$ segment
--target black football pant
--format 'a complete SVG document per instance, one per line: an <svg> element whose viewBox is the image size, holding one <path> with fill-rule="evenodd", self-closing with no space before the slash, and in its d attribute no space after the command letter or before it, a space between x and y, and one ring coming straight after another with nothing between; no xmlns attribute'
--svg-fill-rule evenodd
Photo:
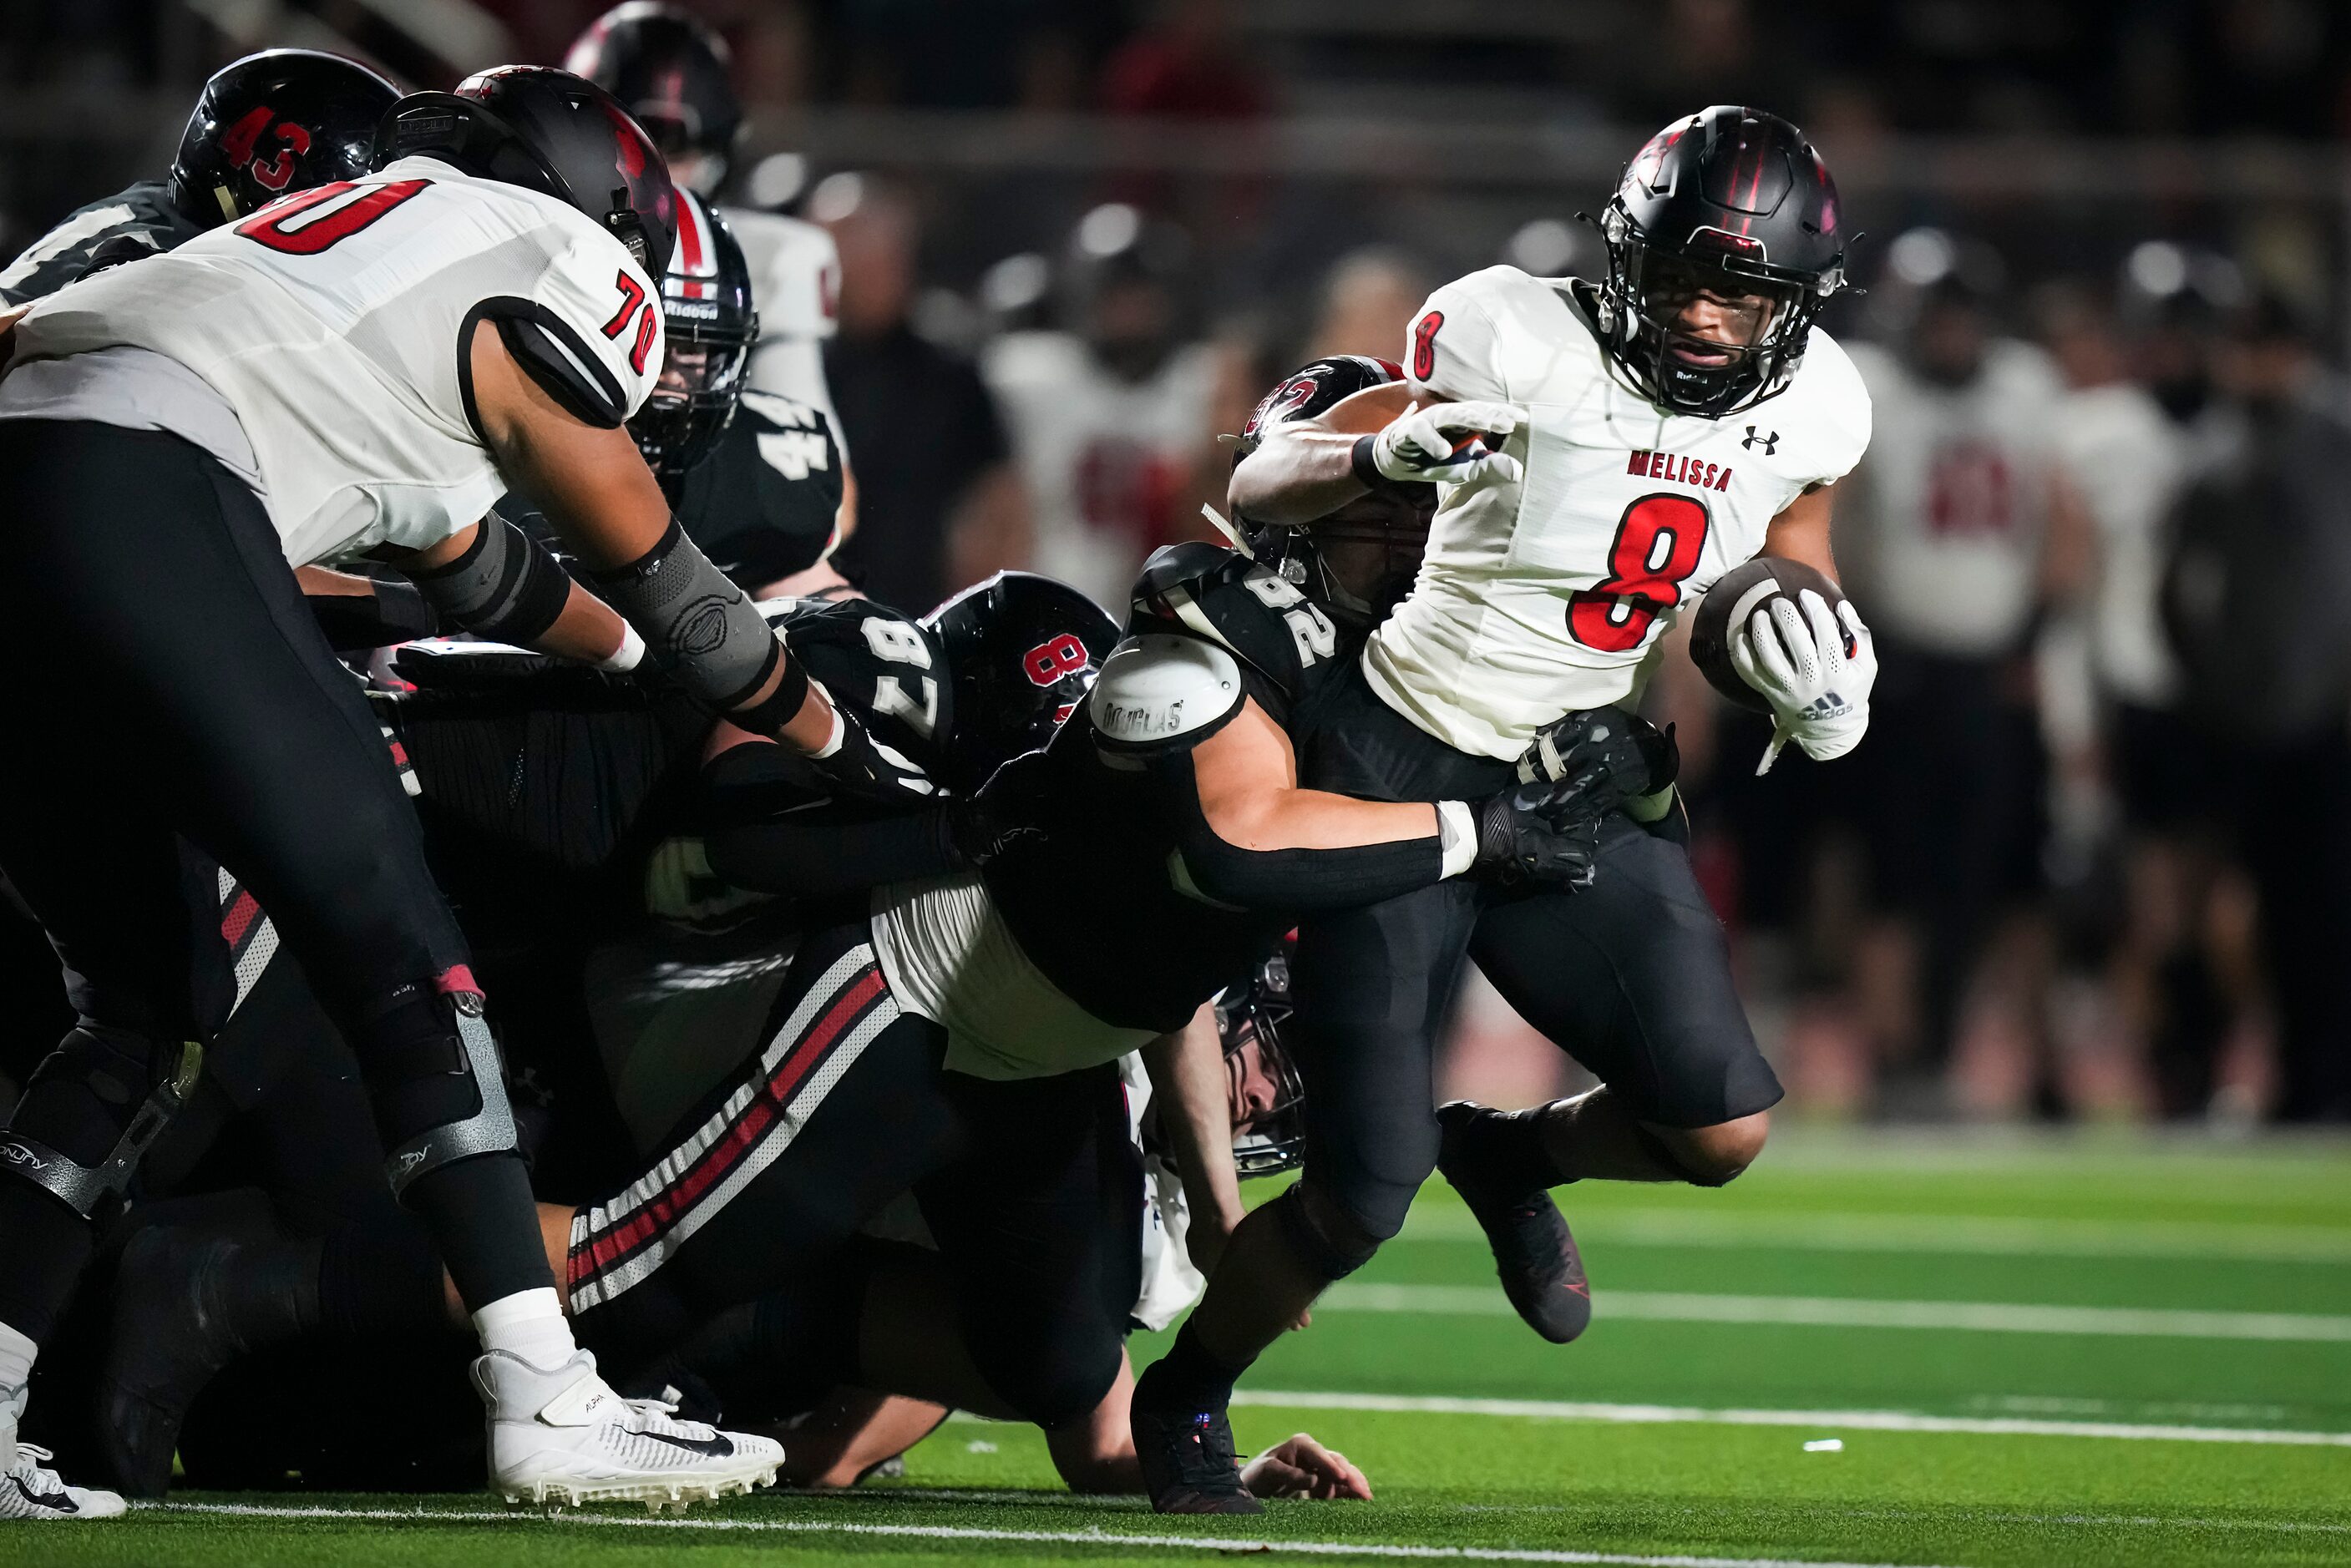
<svg viewBox="0 0 2351 1568"><path fill-rule="evenodd" d="M56 947L82 1024L32 1078L9 1128L88 1167L101 1163L187 1041L204 1039L226 1005L196 957L196 932L221 918L213 888L193 886L180 840L194 845L257 894L374 1084L377 1116L389 1145L475 1113L501 1086L474 1080L438 1008L467 984L465 944L425 867L417 823L361 692L319 631L257 496L208 454L172 435L81 422L0 421L0 472L8 474L10 512L0 532L0 619L15 651L9 744L0 748L0 864ZM548 1282L521 1159L489 1156L444 1166L412 1184L407 1200L432 1223L463 1294L475 1303ZM0 1182L0 1318L38 1341L47 1334L90 1250L89 1222L47 1189L13 1179Z"/></svg>
<svg viewBox="0 0 2351 1568"><path fill-rule="evenodd" d="M910 1189L954 1282L961 1329L977 1366L1000 1398L1025 1419L1050 1428L1092 1409L1117 1376L1126 1319L1139 1290L1142 1170L1126 1129L1123 1093L1114 1063L1048 1077L996 1082L945 1069L946 1031L897 1005L862 919L805 939L758 1049L667 1137L635 1181L576 1215L567 1272L576 1331L620 1376L674 1348L726 1309L807 1284L893 1199Z"/></svg>
<svg viewBox="0 0 2351 1568"><path fill-rule="evenodd" d="M1400 1229L1414 1196L1435 1168L1440 1135L1434 1116L1436 1051L1465 955L1471 956L1524 1019L1607 1083L1640 1119L1677 1128L1709 1126L1769 1108L1783 1093L1755 1044L1731 980L1727 942L1681 848L1617 815L1604 823L1595 887L1582 892L1497 893L1460 879L1301 925L1294 972L1296 1057L1304 1086L1305 1184L1361 1230L1356 1241L1384 1241ZM1462 753L1428 735L1371 692L1357 666L1319 692L1299 723L1301 784L1374 799L1479 799L1512 783L1515 764Z"/></svg>

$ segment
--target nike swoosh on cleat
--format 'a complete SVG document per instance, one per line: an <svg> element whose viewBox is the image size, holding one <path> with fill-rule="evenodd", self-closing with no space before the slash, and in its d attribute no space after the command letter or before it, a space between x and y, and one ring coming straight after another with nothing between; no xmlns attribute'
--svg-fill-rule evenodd
<svg viewBox="0 0 2351 1568"><path fill-rule="evenodd" d="M37 1493L32 1490L20 1477L12 1476L8 1478L22 1496L32 1504L67 1513L79 1513L78 1506L67 1492Z"/></svg>
<svg viewBox="0 0 2351 1568"><path fill-rule="evenodd" d="M638 1435L707 1457L728 1457L736 1452L735 1445L723 1434L717 1434L708 1439L695 1439L645 1430Z"/></svg>

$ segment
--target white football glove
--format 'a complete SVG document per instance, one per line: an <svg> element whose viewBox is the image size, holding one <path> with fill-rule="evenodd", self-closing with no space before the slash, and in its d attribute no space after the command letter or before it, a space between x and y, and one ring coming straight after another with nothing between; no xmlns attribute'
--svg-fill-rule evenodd
<svg viewBox="0 0 2351 1568"><path fill-rule="evenodd" d="M1425 409L1412 406L1381 430L1372 441L1372 464L1381 475L1392 481L1466 483L1492 475L1509 482L1520 478L1521 471L1518 461L1498 450L1522 422L1520 411L1507 404L1487 401L1433 404Z"/></svg>
<svg viewBox="0 0 2351 1568"><path fill-rule="evenodd" d="M1868 726L1868 699L1878 669L1871 636L1850 602L1841 602L1834 613L1820 593L1807 589L1798 595L1802 613L1783 596L1774 596L1755 611L1747 626L1731 628L1729 655L1740 677L1767 700L1775 719L1774 734L1756 773L1767 774L1785 742L1792 740L1813 759L1823 761L1844 755L1858 743ZM1855 650L1848 656L1845 646L1848 632Z"/></svg>

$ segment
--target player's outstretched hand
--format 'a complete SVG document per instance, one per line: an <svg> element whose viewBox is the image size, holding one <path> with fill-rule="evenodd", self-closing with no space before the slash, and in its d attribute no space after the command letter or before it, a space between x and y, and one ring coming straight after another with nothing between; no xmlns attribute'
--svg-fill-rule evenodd
<svg viewBox="0 0 2351 1568"><path fill-rule="evenodd" d="M1729 638L1729 656L1739 675L1771 703L1776 733L1757 772L1767 772L1782 746L1792 739L1813 759L1823 761L1844 755L1857 744L1867 728L1870 694L1878 668L1871 636L1849 600L1832 609L1820 593L1806 589L1799 596L1802 613L1782 595L1772 597Z"/></svg>
<svg viewBox="0 0 2351 1568"><path fill-rule="evenodd" d="M1324 1447L1309 1434L1301 1433L1265 1450L1242 1469L1242 1483L1258 1498L1370 1501L1374 1495L1367 1479L1345 1456Z"/></svg>
<svg viewBox="0 0 2351 1568"><path fill-rule="evenodd" d="M1520 410L1491 400L1412 406L1371 438L1370 462L1381 476L1392 481L1465 483L1492 476L1507 481L1518 480L1521 472L1518 460L1499 450L1523 421Z"/></svg>

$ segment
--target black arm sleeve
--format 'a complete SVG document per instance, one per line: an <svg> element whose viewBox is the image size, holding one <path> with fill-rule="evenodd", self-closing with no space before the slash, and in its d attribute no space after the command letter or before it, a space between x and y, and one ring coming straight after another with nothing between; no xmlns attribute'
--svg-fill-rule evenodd
<svg viewBox="0 0 2351 1568"><path fill-rule="evenodd" d="M439 630L437 618L421 590L404 579L376 577L374 595L316 595L307 600L329 642L339 652L362 651L434 636Z"/></svg>
<svg viewBox="0 0 2351 1568"><path fill-rule="evenodd" d="M1444 879L1443 835L1349 847L1251 850L1231 845L1215 833L1200 806L1191 755L1187 752L1161 760L1154 768L1165 785L1174 813L1177 850L1197 892L1212 901L1247 910L1280 910L1304 914L1357 907L1417 890Z"/></svg>
<svg viewBox="0 0 2351 1568"><path fill-rule="evenodd" d="M906 812L884 813L869 803L829 800L826 783L807 762L778 746L756 744L734 747L708 763L703 780L712 825L705 838L712 871L737 887L810 900L856 892L891 881L945 876L956 869L944 805L929 805Z"/></svg>

